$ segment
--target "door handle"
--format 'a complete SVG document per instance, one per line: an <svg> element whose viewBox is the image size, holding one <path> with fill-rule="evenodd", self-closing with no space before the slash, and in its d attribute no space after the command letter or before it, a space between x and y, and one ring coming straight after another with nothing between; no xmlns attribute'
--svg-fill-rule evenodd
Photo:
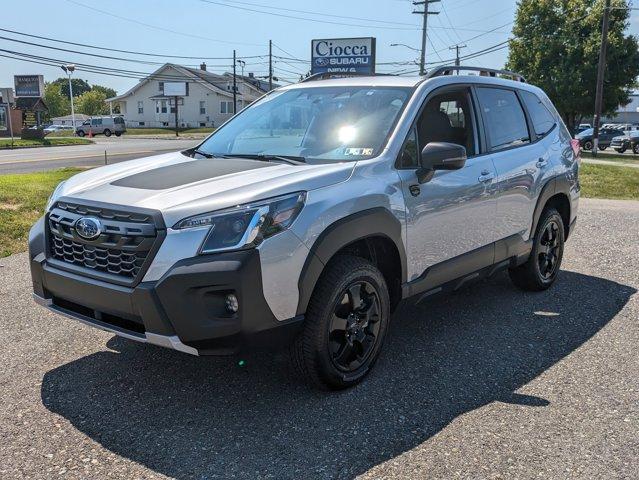
<svg viewBox="0 0 639 480"><path fill-rule="evenodd" d="M494 179L494 173L488 170L483 170L478 178L478 182L484 183L488 182Z"/></svg>
<svg viewBox="0 0 639 480"><path fill-rule="evenodd" d="M540 157L536 163L537 168L543 168L547 165L548 161L548 160Z"/></svg>

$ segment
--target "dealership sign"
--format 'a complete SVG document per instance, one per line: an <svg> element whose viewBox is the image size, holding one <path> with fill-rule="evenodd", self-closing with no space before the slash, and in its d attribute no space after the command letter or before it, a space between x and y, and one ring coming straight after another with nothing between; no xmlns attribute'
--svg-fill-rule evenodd
<svg viewBox="0 0 639 480"><path fill-rule="evenodd" d="M14 75L15 97L34 97L39 98L44 95L44 84L43 75Z"/></svg>
<svg viewBox="0 0 639 480"><path fill-rule="evenodd" d="M312 40L312 50L311 59L312 63L311 70L313 74L320 73L333 72L371 74L375 72L375 38L371 37L365 37L362 38L324 39L316 40Z"/></svg>

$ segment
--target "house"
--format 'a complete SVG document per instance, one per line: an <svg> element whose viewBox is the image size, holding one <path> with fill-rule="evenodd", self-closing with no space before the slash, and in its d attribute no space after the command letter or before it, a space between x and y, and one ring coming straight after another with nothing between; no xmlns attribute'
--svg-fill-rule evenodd
<svg viewBox="0 0 639 480"><path fill-rule="evenodd" d="M74 123L71 115L67 115L65 116L51 118L51 123L54 125L70 126ZM89 116L81 113L75 113L75 125L76 127L82 124L82 123L90 118Z"/></svg>
<svg viewBox="0 0 639 480"><path fill-rule="evenodd" d="M198 68L192 68L170 63L167 63L148 76L122 95L107 99L113 109L119 105L120 113L124 116L127 127L175 127L175 98L164 94L164 82L186 82L186 95L178 98L178 123L182 128L205 127L216 127L228 120L233 114L233 77L231 73L219 74L207 71L205 62ZM268 83L260 80L249 74L249 76L236 75L237 95L237 112L262 96L268 91Z"/></svg>

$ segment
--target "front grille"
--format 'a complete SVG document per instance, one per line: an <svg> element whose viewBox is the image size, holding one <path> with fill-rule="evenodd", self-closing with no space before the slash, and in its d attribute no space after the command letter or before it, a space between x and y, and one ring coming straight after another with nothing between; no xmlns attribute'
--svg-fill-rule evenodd
<svg viewBox="0 0 639 480"><path fill-rule="evenodd" d="M58 202L48 215L49 243L49 258L81 273L118 283L131 284L140 279L152 259L152 256L161 240L154 216L150 213L128 212L104 207L81 205L64 202ZM84 217L93 217L99 219L102 227L100 235L95 240L88 240L79 236L75 228L77 221Z"/></svg>

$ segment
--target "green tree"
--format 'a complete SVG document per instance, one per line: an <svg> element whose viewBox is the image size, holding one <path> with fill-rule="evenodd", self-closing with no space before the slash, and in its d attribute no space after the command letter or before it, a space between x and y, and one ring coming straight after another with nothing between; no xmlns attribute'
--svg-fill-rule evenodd
<svg viewBox="0 0 639 480"><path fill-rule="evenodd" d="M73 92L73 96L77 97L91 90L91 86L89 85L88 81L77 78L72 78L71 80ZM69 95L68 77L60 77L51 83L60 85L63 96L64 94L68 99Z"/></svg>
<svg viewBox="0 0 639 480"><path fill-rule="evenodd" d="M116 90L112 88L94 84L91 88L93 91L97 91L102 92L105 96L105 98L111 98L117 96L117 94Z"/></svg>
<svg viewBox="0 0 639 480"><path fill-rule="evenodd" d="M108 114L108 106L105 101L106 97L102 92L95 90L91 90L80 95L75 102L76 108L78 112L91 116L104 114Z"/></svg>
<svg viewBox="0 0 639 480"><path fill-rule="evenodd" d="M68 96L64 96L61 91L60 84L50 83L45 84L44 101L49 109L48 113L50 118L62 116L70 114L70 104Z"/></svg>
<svg viewBox="0 0 639 480"><path fill-rule="evenodd" d="M524 75L529 82L545 90L571 130L585 118L592 117L594 110L597 68L601 38L601 26L604 7L604 0L519 0L507 67ZM636 78L639 74L639 55L637 39L624 33L628 26L629 8L624 0L612 0L611 4L607 59L603 100L603 115L612 114L618 106L629 103L629 95L636 85Z"/></svg>

